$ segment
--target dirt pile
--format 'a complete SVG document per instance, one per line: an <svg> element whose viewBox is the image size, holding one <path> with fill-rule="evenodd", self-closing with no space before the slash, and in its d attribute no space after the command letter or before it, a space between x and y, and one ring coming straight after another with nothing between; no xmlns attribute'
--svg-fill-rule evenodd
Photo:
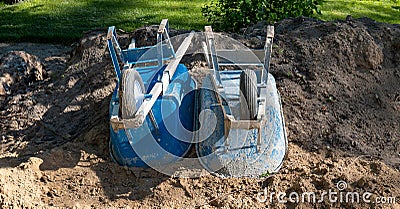
<svg viewBox="0 0 400 209"><path fill-rule="evenodd" d="M106 97L110 95L115 84L112 76L113 72L110 63L106 54L107 50L105 38L101 39L99 35L90 34L78 44L71 57L65 56L68 54L63 54L58 63L56 54L45 58L44 64L49 71L50 76L40 82L30 83L29 89L25 91L21 91L22 88L18 86L19 92L13 91L2 103L1 113L8 122L0 124L7 135L7 142L27 144L30 144L27 149L24 144L17 148L19 153L27 151L28 155L37 151L54 147L77 138L86 130L90 128L106 117L108 104ZM18 64L17 60L11 59L11 64L7 61L9 56L3 56L2 63L3 68L9 71L20 72L12 67ZM5 146L8 152L12 152L9 146ZM30 67L28 62L26 66L33 69L38 69L40 68Z"/></svg>
<svg viewBox="0 0 400 209"><path fill-rule="evenodd" d="M28 87L32 82L41 81L47 76L47 72L43 68L43 66L36 56L33 56L25 52L21 51L11 51L6 55L1 58L0 63L0 96L3 97L10 93L14 90L23 91L27 91L26 87ZM12 85L17 82L17 85Z"/></svg>
<svg viewBox="0 0 400 209"><path fill-rule="evenodd" d="M400 86L399 48L400 44L400 28L389 24L377 23L369 19L353 19L349 16L346 21L324 22L306 18L300 18L285 20L276 26L276 35L271 70L277 79L282 81L278 83L283 100L290 135L295 136L292 140L308 150L319 149L325 146L337 148L351 155L372 155L397 168L400 166L398 156L400 149L400 116L399 112ZM254 40L254 37L265 37L265 24L261 23L245 31L245 37L249 40ZM256 42L253 46L258 47L262 46L262 42Z"/></svg>
<svg viewBox="0 0 400 209"><path fill-rule="evenodd" d="M279 84L284 102L290 134L297 136L293 140L310 151L314 147L330 146L351 155L369 155L378 158L396 168L400 167L399 161L400 143L400 106L399 102L400 90L400 71L398 50L400 46L400 28L385 24L379 24L367 19L354 20L349 18L344 22L331 22L323 23L299 18L293 21L302 27L285 32L293 23L287 26L286 20L277 27L277 38L272 69L283 82Z"/></svg>
<svg viewBox="0 0 400 209"><path fill-rule="evenodd" d="M41 172L38 166L44 161L39 158L32 157L25 162L20 164L17 168L5 168L0 174L0 206L3 208L36 208L40 206L41 198L41 194L36 191L41 191L41 186L37 183L37 179L41 178ZM10 175L12 174L14 176L18 176L18 178L12 178Z"/></svg>
<svg viewBox="0 0 400 209"><path fill-rule="evenodd" d="M222 179L212 176L205 176L195 179L170 178L148 169L125 168L114 164L108 156L107 145L109 128L108 123L108 104L115 85L115 77L106 45L105 31L94 31L87 33L71 51L61 46L35 46L24 46L29 54L37 56L50 76L39 82L34 82L27 91L8 93L0 104L1 153L0 158L0 206L7 207L85 207L107 208L114 207L151 207L160 206L164 208L193 207L257 208L266 206L274 208L343 208L397 208L398 204L331 202L327 199L316 203L278 203L276 196L265 202L256 199L265 194L314 192L319 197L330 189L336 191L338 181L347 182L343 191L365 193L372 192L371 200L381 197L395 197L400 201L400 110L400 30L398 26L374 22L369 19L353 19L349 17L345 21L325 22L300 17L276 23L271 69L281 94L286 123L290 144L288 158L279 174L259 179ZM260 23L244 30L242 34L228 34L252 48L263 48L267 24ZM122 48L126 47L134 37L138 46L154 44L156 27L145 27L130 33L119 32ZM4 56L9 51L18 50L16 46L0 44L0 55ZM188 58L188 68L202 65ZM186 32L172 30L171 36ZM48 48L48 53L43 53L43 47Z"/></svg>

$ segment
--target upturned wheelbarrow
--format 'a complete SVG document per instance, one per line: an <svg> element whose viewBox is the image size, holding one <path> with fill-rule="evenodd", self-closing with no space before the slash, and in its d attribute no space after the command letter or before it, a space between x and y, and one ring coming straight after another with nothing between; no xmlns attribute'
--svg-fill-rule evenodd
<svg viewBox="0 0 400 209"><path fill-rule="evenodd" d="M195 114L194 109L194 95L187 93L196 88L196 82L188 75L188 70L180 61L188 48L194 33L190 33L181 43L176 52L170 40L168 32L168 19L163 19L158 29L157 36L157 45L136 48L134 39L127 49L121 50L117 38L115 26L109 27L107 36L108 46L117 78L117 84L112 96L109 109L110 127L110 152L113 159L118 163L125 166L148 167L161 169L176 161L186 154L190 148L193 138L192 134L187 134L188 130L193 130Z"/></svg>
<svg viewBox="0 0 400 209"><path fill-rule="evenodd" d="M196 100L200 112L197 126L209 126L209 128L202 128L196 135L196 150L200 161L204 168L214 174L231 177L255 177L264 176L278 171L282 164L287 152L288 145L280 97L276 85L274 78L269 72L269 68L274 34L273 26L268 27L264 51L253 51L238 42L227 43L232 39L228 37L213 33L212 28L209 26L205 28L206 43L204 43L205 54L211 73L203 79L200 94ZM262 62L260 57L264 57Z"/></svg>
<svg viewBox="0 0 400 209"><path fill-rule="evenodd" d="M206 33L197 33L194 39L194 33L187 34L175 51L168 34L168 22L165 18L159 26L156 45L136 48L133 41L125 51L120 49L114 27L110 27L107 37L110 53L118 81L110 103L110 150L112 158L122 166L149 167L168 174L174 173L167 169L182 167L197 168L196 164L214 174L229 177L258 177L279 171L286 154L288 145L279 93L273 76L269 73L269 69L274 33L273 27L268 27L265 48L260 51L253 51L231 38L213 33L211 27L206 27ZM180 63L182 56L188 51L189 45L194 49L204 50L210 73L202 79L200 89L190 76L186 67ZM194 143L197 158L183 158Z"/></svg>

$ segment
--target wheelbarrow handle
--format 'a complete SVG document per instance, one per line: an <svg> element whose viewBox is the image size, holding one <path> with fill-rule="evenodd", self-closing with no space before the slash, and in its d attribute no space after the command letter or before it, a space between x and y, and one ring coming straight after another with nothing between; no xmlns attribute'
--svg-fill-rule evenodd
<svg viewBox="0 0 400 209"><path fill-rule="evenodd" d="M262 76L262 80L263 84L266 84L268 80L268 76L270 64L271 57L272 51L273 42L274 36L274 26L268 25L267 28L267 33L266 40L264 48L265 52L264 61L264 70Z"/></svg>
<svg viewBox="0 0 400 209"><path fill-rule="evenodd" d="M166 67L166 68L163 73L161 80L161 82L158 82L154 85L149 94L150 95L142 104L139 108L135 115L135 117L140 117L140 115L145 116L141 118L144 118L148 114L156 101L156 100L161 94L165 94L167 90L171 80L175 73L176 69L182 58L188 49L191 42L194 36L194 32L191 32L184 40L181 45L178 49L177 52L177 56L173 59L171 61Z"/></svg>
<svg viewBox="0 0 400 209"><path fill-rule="evenodd" d="M159 26L158 33L159 34L160 34L164 33L165 29L167 33L169 29L169 26L168 19L162 19L162 20Z"/></svg>
<svg viewBox="0 0 400 209"><path fill-rule="evenodd" d="M175 58L171 60L171 61L166 67L163 73L162 79L161 80L163 84L163 92L164 94L167 89L167 88L174 75L178 65L183 57L187 51L191 43L195 33L193 30L183 41L177 50Z"/></svg>
<svg viewBox="0 0 400 209"><path fill-rule="evenodd" d="M121 60L121 49L118 43L117 38L115 27L116 26L112 26L108 28L107 39L108 47L111 57L115 72L116 72L117 78L119 82L121 78L121 71L118 60L118 56Z"/></svg>
<svg viewBox="0 0 400 209"><path fill-rule="evenodd" d="M162 48L163 44L162 45L163 39L164 39L174 55L175 57L175 52L172 45L168 32L169 32L169 24L168 19L162 19L157 32L157 44L158 62L160 68L163 64L164 55L163 52Z"/></svg>

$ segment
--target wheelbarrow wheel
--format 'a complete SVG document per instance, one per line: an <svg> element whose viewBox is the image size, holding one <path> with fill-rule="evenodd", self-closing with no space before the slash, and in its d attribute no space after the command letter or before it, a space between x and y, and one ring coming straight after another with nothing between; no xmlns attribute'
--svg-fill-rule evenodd
<svg viewBox="0 0 400 209"><path fill-rule="evenodd" d="M257 78L255 72L252 70L247 69L243 71L242 71L240 75L240 90L242 94L240 97L241 115L241 119L244 120L253 120L257 118L258 107L257 100Z"/></svg>
<svg viewBox="0 0 400 209"><path fill-rule="evenodd" d="M132 69L127 69L123 71L120 84L120 103L121 117L124 119L128 119L133 117L140 106L143 103L145 90L143 82L139 74L136 70Z"/></svg>

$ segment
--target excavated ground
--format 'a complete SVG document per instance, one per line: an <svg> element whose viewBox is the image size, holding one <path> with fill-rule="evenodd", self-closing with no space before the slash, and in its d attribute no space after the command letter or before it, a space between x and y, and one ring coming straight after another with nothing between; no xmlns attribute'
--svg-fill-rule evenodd
<svg viewBox="0 0 400 209"><path fill-rule="evenodd" d="M107 49L105 31L92 31L85 34L78 44L70 46L24 43L0 43L0 130L0 208L74 207L79 208L141 207L146 208L212 208L216 207L237 208L400 208L400 26L374 22L369 19L353 19L349 17L345 21L325 22L301 17L278 22L275 26L275 39L271 64L271 72L277 81L278 89L281 95L289 142L289 154L279 173L258 179L242 178L231 178L223 179L209 175L193 179L168 177L150 169L142 169L121 167L112 162L108 153L109 126L108 121L108 106L115 83L115 77ZM352 203L338 200L331 202L328 198L316 203L279 203L275 195L272 202L257 201L257 193L265 194L314 192L319 197L330 190L340 192L336 187L338 181L346 181L347 187L342 192L372 193L371 202ZM263 48L267 24L260 23L244 30L239 34L227 34L251 48ZM121 33L120 41L125 47L131 38L135 38L138 47L155 42L155 27L147 27L128 33ZM382 204L376 201L376 197L395 197L397 202ZM191 70L200 64L188 57L186 64ZM171 36L187 32L171 30Z"/></svg>

